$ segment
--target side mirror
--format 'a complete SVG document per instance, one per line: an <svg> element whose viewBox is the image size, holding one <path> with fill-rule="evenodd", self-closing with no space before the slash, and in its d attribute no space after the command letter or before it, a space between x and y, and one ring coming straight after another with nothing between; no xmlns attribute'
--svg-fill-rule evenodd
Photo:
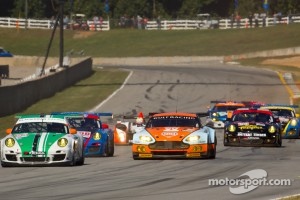
<svg viewBox="0 0 300 200"><path fill-rule="evenodd" d="M77 132L78 131L74 128L70 128L70 134L76 134Z"/></svg>
<svg viewBox="0 0 300 200"><path fill-rule="evenodd" d="M7 130L6 128L6 133L7 135L11 134L12 130L12 128L8 128Z"/></svg>

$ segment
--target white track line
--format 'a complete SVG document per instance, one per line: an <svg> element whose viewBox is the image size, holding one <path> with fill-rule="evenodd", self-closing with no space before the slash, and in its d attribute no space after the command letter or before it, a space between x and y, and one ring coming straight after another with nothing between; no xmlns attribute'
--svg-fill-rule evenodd
<svg viewBox="0 0 300 200"><path fill-rule="evenodd" d="M118 92L122 89L123 89L123 88L133 73L133 71L130 71L130 73L125 80L121 87L115 91L107 98L98 105L88 112L95 112L97 110L104 104L109 100Z"/></svg>

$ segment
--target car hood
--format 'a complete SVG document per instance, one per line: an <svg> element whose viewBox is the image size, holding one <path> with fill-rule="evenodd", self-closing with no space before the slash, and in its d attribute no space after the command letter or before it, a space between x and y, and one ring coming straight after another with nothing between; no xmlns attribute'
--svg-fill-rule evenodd
<svg viewBox="0 0 300 200"><path fill-rule="evenodd" d="M188 135L197 130L199 130L199 128L189 127L158 127L154 128L146 128L146 131L151 134L152 137L155 138L156 141L165 141L169 140L176 141L180 141Z"/></svg>

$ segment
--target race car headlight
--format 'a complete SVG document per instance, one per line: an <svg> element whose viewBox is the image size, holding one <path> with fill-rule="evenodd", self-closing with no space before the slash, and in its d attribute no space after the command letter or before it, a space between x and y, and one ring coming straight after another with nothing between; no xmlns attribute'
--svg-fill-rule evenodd
<svg viewBox="0 0 300 200"><path fill-rule="evenodd" d="M229 132L235 132L236 130L236 126L231 124L232 125L229 125L227 129L228 129Z"/></svg>
<svg viewBox="0 0 300 200"><path fill-rule="evenodd" d="M147 136L143 135L139 137L139 140L143 143L149 143L153 141L153 139L149 136Z"/></svg>
<svg viewBox="0 0 300 200"><path fill-rule="evenodd" d="M200 136L198 135L191 135L193 136L188 136L186 139L187 142L196 142L200 140Z"/></svg>
<svg viewBox="0 0 300 200"><path fill-rule="evenodd" d="M292 119L290 123L292 127L293 126L296 126L297 124L297 120L296 119Z"/></svg>
<svg viewBox="0 0 300 200"><path fill-rule="evenodd" d="M57 142L57 143L59 147L63 147L67 146L68 142L69 141L65 138L60 138Z"/></svg>
<svg viewBox="0 0 300 200"><path fill-rule="evenodd" d="M100 140L101 138L101 134L98 132L97 132L93 135L93 139L96 140Z"/></svg>
<svg viewBox="0 0 300 200"><path fill-rule="evenodd" d="M13 147L15 143L15 140L12 138L7 138L5 141L5 145L8 147Z"/></svg>
<svg viewBox="0 0 300 200"><path fill-rule="evenodd" d="M217 117L219 115L216 113L212 113L213 118L214 117Z"/></svg>
<svg viewBox="0 0 300 200"><path fill-rule="evenodd" d="M272 134L276 132L276 130L275 126L271 125L273 126L271 126L268 128L268 132Z"/></svg>
<svg viewBox="0 0 300 200"><path fill-rule="evenodd" d="M118 136L120 141L123 142L125 142L126 138L126 136L125 132L118 132Z"/></svg>

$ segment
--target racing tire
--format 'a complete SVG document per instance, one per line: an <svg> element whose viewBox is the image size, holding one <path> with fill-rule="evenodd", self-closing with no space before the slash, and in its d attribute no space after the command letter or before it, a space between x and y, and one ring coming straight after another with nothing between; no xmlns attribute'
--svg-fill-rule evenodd
<svg viewBox="0 0 300 200"><path fill-rule="evenodd" d="M215 144L215 148L211 148L209 152L209 159L215 159L216 157L216 142Z"/></svg>
<svg viewBox="0 0 300 200"><path fill-rule="evenodd" d="M84 148L82 143L82 154L79 160L80 161L77 161L76 165L84 165L85 159L84 152Z"/></svg>
<svg viewBox="0 0 300 200"><path fill-rule="evenodd" d="M114 153L114 141L112 138L108 144L108 155L109 157L113 157Z"/></svg>
<svg viewBox="0 0 300 200"><path fill-rule="evenodd" d="M282 145L282 139L280 135L279 135L277 139L276 147L281 147Z"/></svg>
<svg viewBox="0 0 300 200"><path fill-rule="evenodd" d="M140 157L139 159L138 155L133 154L132 156L133 160L140 160Z"/></svg>
<svg viewBox="0 0 300 200"><path fill-rule="evenodd" d="M114 154L114 143L113 139L111 140L108 136L107 141L107 143L105 149L105 157L112 157Z"/></svg>
<svg viewBox="0 0 300 200"><path fill-rule="evenodd" d="M75 166L77 164L75 160L75 155L73 152L72 159L68 164L68 166Z"/></svg>
<svg viewBox="0 0 300 200"><path fill-rule="evenodd" d="M224 133L224 137L223 144L225 146L229 146L228 142L226 140L225 135Z"/></svg>

